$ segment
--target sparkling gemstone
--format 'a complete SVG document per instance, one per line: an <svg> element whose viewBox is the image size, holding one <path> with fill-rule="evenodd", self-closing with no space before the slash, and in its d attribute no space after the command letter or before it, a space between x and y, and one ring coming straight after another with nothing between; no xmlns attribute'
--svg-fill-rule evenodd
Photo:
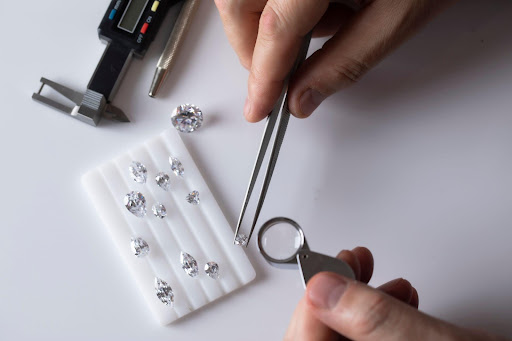
<svg viewBox="0 0 512 341"><path fill-rule="evenodd" d="M243 233L239 233L235 238L235 244L238 245L244 246L247 245L248 241L248 237L244 234Z"/></svg>
<svg viewBox="0 0 512 341"><path fill-rule="evenodd" d="M158 186L165 190L165 191L169 191L170 189L170 178L168 174L161 172L156 175L155 180Z"/></svg>
<svg viewBox="0 0 512 341"><path fill-rule="evenodd" d="M164 205L160 203L157 203L152 206L152 208L153 214L157 217L163 219L167 214L166 209Z"/></svg>
<svg viewBox="0 0 512 341"><path fill-rule="evenodd" d="M182 269L191 277L196 277L198 274L198 268L197 261L189 254L185 252L181 252L180 257L180 261L182 265Z"/></svg>
<svg viewBox="0 0 512 341"><path fill-rule="evenodd" d="M215 262L208 262L207 264L206 262L204 269L207 275L213 279L218 279L219 277L219 265Z"/></svg>
<svg viewBox="0 0 512 341"><path fill-rule="evenodd" d="M146 214L146 202L145 197L139 192L133 191L129 193L124 197L124 204L125 206L128 210L130 212L136 216L141 218L145 216Z"/></svg>
<svg viewBox="0 0 512 341"><path fill-rule="evenodd" d="M149 245L148 245L146 241L139 237L137 238L133 238L132 236L130 246L131 244L131 249L135 256L140 257L138 258L143 257L147 255L150 251Z"/></svg>
<svg viewBox="0 0 512 341"><path fill-rule="evenodd" d="M171 169L176 176L183 176L184 174L184 168L182 164L179 159L176 158L171 156L170 158L169 156L169 162L171 166Z"/></svg>
<svg viewBox="0 0 512 341"><path fill-rule="evenodd" d="M145 166L141 163L136 161L134 161L130 164L129 169L129 171L132 178L135 182L144 184L145 182L146 184L147 176L147 170Z"/></svg>
<svg viewBox="0 0 512 341"><path fill-rule="evenodd" d="M160 301L166 305L171 306L173 306L174 302L174 294L171 287L163 280L159 278L155 277L155 288L156 294Z"/></svg>
<svg viewBox="0 0 512 341"><path fill-rule="evenodd" d="M186 198L187 202L194 205L198 205L200 202L199 196L199 192L197 191L193 191L189 193Z"/></svg>
<svg viewBox="0 0 512 341"><path fill-rule="evenodd" d="M185 104L177 107L173 112L171 116L171 120L174 127L179 131L183 133L188 133L193 132L201 127L203 120L203 114L201 110L197 107L193 105L189 104Z"/></svg>

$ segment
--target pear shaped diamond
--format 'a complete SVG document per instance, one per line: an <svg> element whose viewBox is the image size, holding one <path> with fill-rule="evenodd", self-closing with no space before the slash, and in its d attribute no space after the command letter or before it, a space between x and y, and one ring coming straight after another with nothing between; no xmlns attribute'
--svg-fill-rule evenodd
<svg viewBox="0 0 512 341"><path fill-rule="evenodd" d="M184 168L180 160L174 157L170 156L169 158L169 162L171 166L171 169L176 176L181 176L181 178L184 174Z"/></svg>
<svg viewBox="0 0 512 341"><path fill-rule="evenodd" d="M194 205L198 205L200 202L199 196L199 192L197 191L193 191L189 193L186 198L187 202Z"/></svg>
<svg viewBox="0 0 512 341"><path fill-rule="evenodd" d="M156 203L156 204L152 206L152 211L155 216L161 219L168 215L167 214L166 209L164 205L160 203Z"/></svg>
<svg viewBox="0 0 512 341"><path fill-rule="evenodd" d="M171 120L174 127L179 131L183 133L189 133L193 132L201 127L203 120L203 114L201 110L196 106L191 104L185 104L177 107L173 112L171 116Z"/></svg>
<svg viewBox="0 0 512 341"><path fill-rule="evenodd" d="M135 256L140 258L145 256L149 253L150 249L149 246L145 240L139 237L137 238L132 237L131 240L131 244L130 242L131 249Z"/></svg>
<svg viewBox="0 0 512 341"><path fill-rule="evenodd" d="M171 190L170 189L170 179L169 175L163 172L161 172L156 175L155 180L158 186L164 190L167 191Z"/></svg>
<svg viewBox="0 0 512 341"><path fill-rule="evenodd" d="M166 305L171 306L173 306L174 302L174 294L171 287L168 284L168 283L163 280L159 278L155 277L155 288L156 294L160 301Z"/></svg>
<svg viewBox="0 0 512 341"><path fill-rule="evenodd" d="M128 211L140 218L144 217L146 214L146 201L144 197L141 193L136 191L133 191L129 193L124 197L124 204Z"/></svg>
<svg viewBox="0 0 512 341"><path fill-rule="evenodd" d="M136 161L134 161L130 164L129 169L130 175L135 182L144 184L145 182L146 184L147 176L147 170L145 166L141 163Z"/></svg>
<svg viewBox="0 0 512 341"><path fill-rule="evenodd" d="M204 268L205 272L210 278L214 279L218 279L219 277L219 265L215 262L210 262L206 263Z"/></svg>
<svg viewBox="0 0 512 341"><path fill-rule="evenodd" d="M197 261L189 254L185 252L181 252L180 257L180 261L182 265L182 269L191 277L195 277L197 276L199 271L198 268Z"/></svg>

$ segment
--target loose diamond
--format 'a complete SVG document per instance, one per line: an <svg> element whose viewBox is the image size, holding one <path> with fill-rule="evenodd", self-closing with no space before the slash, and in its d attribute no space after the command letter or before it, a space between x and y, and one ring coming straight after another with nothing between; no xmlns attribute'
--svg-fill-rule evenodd
<svg viewBox="0 0 512 341"><path fill-rule="evenodd" d="M215 262L208 262L207 264L206 262L204 269L207 275L213 279L218 279L219 277L219 265Z"/></svg>
<svg viewBox="0 0 512 341"><path fill-rule="evenodd" d="M144 197L140 192L133 191L129 193L124 197L124 204L125 206L128 210L130 212L136 216L141 218L145 216L146 214L146 201Z"/></svg>
<svg viewBox="0 0 512 341"><path fill-rule="evenodd" d="M136 161L134 161L130 164L129 169L129 171L132 178L135 182L144 184L145 182L146 184L147 176L147 170L145 166L141 163Z"/></svg>
<svg viewBox="0 0 512 341"><path fill-rule="evenodd" d="M160 203L156 203L152 208L153 214L157 217L163 219L167 214L166 209L164 205Z"/></svg>
<svg viewBox="0 0 512 341"><path fill-rule="evenodd" d="M200 202L199 196L199 192L197 191L193 191L189 193L186 198L187 202L194 205L198 205Z"/></svg>
<svg viewBox="0 0 512 341"><path fill-rule="evenodd" d="M183 133L188 133L193 132L201 127L203 120L203 115L201 110L197 107L193 105L189 104L185 104L177 107L173 112L171 116L171 120L174 127L179 131Z"/></svg>
<svg viewBox="0 0 512 341"><path fill-rule="evenodd" d="M184 174L184 168L181 162L176 158L171 156L170 158L169 156L169 162L171 166L171 169L176 176L183 176Z"/></svg>
<svg viewBox="0 0 512 341"><path fill-rule="evenodd" d="M170 178L168 174L161 172L157 174L155 180L158 186L165 190L165 191L169 191L170 187Z"/></svg>
<svg viewBox="0 0 512 341"><path fill-rule="evenodd" d="M248 237L244 234L243 233L239 233L235 238L235 244L238 245L243 246L247 245L248 241Z"/></svg>
<svg viewBox="0 0 512 341"><path fill-rule="evenodd" d="M147 255L148 254L150 250L149 246L146 241L139 237L137 238L133 238L132 236L130 246L131 244L131 249L135 256L140 257L138 258L143 257Z"/></svg>
<svg viewBox="0 0 512 341"><path fill-rule="evenodd" d="M180 257L180 261L182 265L183 270L191 277L196 277L198 274L198 266L196 260L189 254L185 252L181 252Z"/></svg>
<svg viewBox="0 0 512 341"><path fill-rule="evenodd" d="M173 306L174 302L174 294L171 287L163 280L159 278L155 277L155 288L156 294L160 301L166 305L171 306Z"/></svg>

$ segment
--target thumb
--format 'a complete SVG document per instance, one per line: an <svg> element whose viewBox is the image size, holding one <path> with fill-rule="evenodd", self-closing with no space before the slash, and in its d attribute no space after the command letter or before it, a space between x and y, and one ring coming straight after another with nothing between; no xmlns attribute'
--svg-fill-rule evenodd
<svg viewBox="0 0 512 341"><path fill-rule="evenodd" d="M381 341L386 340L408 340L423 339L442 340L450 336L460 336L462 330L445 322L435 319L418 311L410 306L376 289L370 287L360 282L353 281L332 273L323 272L314 276L307 285L306 300L317 319L333 330L350 339L355 340Z"/></svg>

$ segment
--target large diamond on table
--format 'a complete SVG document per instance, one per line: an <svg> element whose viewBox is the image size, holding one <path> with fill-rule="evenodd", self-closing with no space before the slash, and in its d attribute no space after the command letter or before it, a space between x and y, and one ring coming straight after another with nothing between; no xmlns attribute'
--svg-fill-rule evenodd
<svg viewBox="0 0 512 341"><path fill-rule="evenodd" d="M199 271L198 268L197 261L189 254L185 252L181 252L180 257L180 261L182 265L182 269L191 277L195 277L197 276Z"/></svg>
<svg viewBox="0 0 512 341"><path fill-rule="evenodd" d="M176 176L181 176L181 178L184 174L184 168L180 160L174 157L170 156L169 158L169 162L171 166L171 169Z"/></svg>
<svg viewBox="0 0 512 341"><path fill-rule="evenodd" d="M193 105L189 104L185 104L177 107L173 112L171 116L171 120L174 127L179 131L184 133L188 133L193 132L201 127L203 120L203 115L201 110L197 107Z"/></svg>
<svg viewBox="0 0 512 341"><path fill-rule="evenodd" d="M131 240L131 244L130 242L131 249L135 256L140 258L146 256L150 251L150 250L149 246L145 240L139 237L136 238L132 237Z"/></svg>
<svg viewBox="0 0 512 341"><path fill-rule="evenodd" d="M166 305L171 306L173 306L174 300L174 294L171 287L168 284L168 283L161 279L156 277L155 280L155 288L156 294L160 301Z"/></svg>
<svg viewBox="0 0 512 341"><path fill-rule="evenodd" d="M141 163L136 161L134 161L130 164L129 169L130 175L135 182L144 184L145 182L146 184L147 176L147 170L145 166Z"/></svg>
<svg viewBox="0 0 512 341"><path fill-rule="evenodd" d="M205 272L210 278L214 279L218 279L219 277L219 265L215 262L210 262L206 263L204 268Z"/></svg>
<svg viewBox="0 0 512 341"><path fill-rule="evenodd" d="M128 211L140 218L144 217L146 214L146 202L145 198L141 193L136 191L133 191L129 193L124 197L124 204Z"/></svg>

